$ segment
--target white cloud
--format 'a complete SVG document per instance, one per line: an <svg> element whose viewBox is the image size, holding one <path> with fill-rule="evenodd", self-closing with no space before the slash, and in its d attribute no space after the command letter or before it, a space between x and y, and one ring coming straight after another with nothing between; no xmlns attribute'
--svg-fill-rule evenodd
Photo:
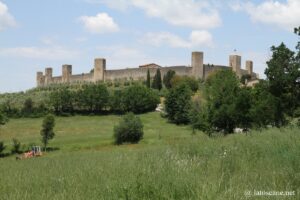
<svg viewBox="0 0 300 200"><path fill-rule="evenodd" d="M104 33L115 32L119 31L119 27L118 26L114 21L112 17L111 17L106 13L99 13L95 16L81 16L79 19L83 24L86 30L92 33Z"/></svg>
<svg viewBox="0 0 300 200"><path fill-rule="evenodd" d="M141 9L145 12L147 16L151 17L160 18L171 24L176 26L180 26L189 27L195 29L200 29L215 28L221 24L221 19L218 12L211 3L210 1L180 0L126 0L128 1L120 0L113 0L115 1L107 0L87 0L90 2L94 2L104 3L110 7L118 9L124 10L131 6L136 8Z"/></svg>
<svg viewBox="0 0 300 200"><path fill-rule="evenodd" d="M141 64L153 62L153 59L143 53L142 49L138 48L130 47L126 47L119 45L115 46L105 47L102 46L97 48L97 52L98 56L99 54L106 58L107 60L108 68L111 69L117 69L127 67L136 67L140 65Z"/></svg>
<svg viewBox="0 0 300 200"><path fill-rule="evenodd" d="M282 28L289 30L293 30L294 27L298 27L300 24L300 0L286 0L286 2L282 3L278 1L272 0L268 0L260 4L246 3L240 3L238 2L231 7L237 11L241 10L245 10L250 16L253 21L262 23L267 24L275 25Z"/></svg>
<svg viewBox="0 0 300 200"><path fill-rule="evenodd" d="M174 34L167 32L151 33L147 33L143 39L142 38L141 42L156 46L168 45L169 46L175 48L191 48L195 47L204 46L212 47L213 45L213 40L212 36L209 32L205 31L192 31L188 40L182 38Z"/></svg>
<svg viewBox="0 0 300 200"><path fill-rule="evenodd" d="M72 50L57 46L56 47L52 46L54 47L24 47L4 48L0 48L0 56L11 57L18 57L34 59L56 60L63 60L78 57L80 53L77 51Z"/></svg>
<svg viewBox="0 0 300 200"><path fill-rule="evenodd" d="M16 22L13 16L8 12L8 8L5 4L0 1L0 31L5 30L7 28L16 26Z"/></svg>

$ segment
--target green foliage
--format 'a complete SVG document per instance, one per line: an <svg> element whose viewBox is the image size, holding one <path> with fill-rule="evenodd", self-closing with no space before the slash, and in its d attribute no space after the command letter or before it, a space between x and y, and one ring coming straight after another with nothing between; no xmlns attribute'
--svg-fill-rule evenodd
<svg viewBox="0 0 300 200"><path fill-rule="evenodd" d="M238 126L237 117L237 112L240 112L236 108L236 98L238 95L240 89L239 86L239 81L233 71L227 70L221 70L216 72L213 76L209 77L206 83L206 98L208 109L208 115L209 124L217 130L215 131L221 131L225 133L225 134L229 133L233 133L234 129Z"/></svg>
<svg viewBox="0 0 300 200"><path fill-rule="evenodd" d="M267 63L268 67L265 71L265 73L269 82L269 89L272 95L279 99L278 112L279 112L277 122L276 126L281 126L285 124L284 114L293 115L293 111L300 106L300 84L299 80L300 74L300 60L296 57L294 52L289 49L282 43L278 47L272 46L271 49L272 53L272 57Z"/></svg>
<svg viewBox="0 0 300 200"><path fill-rule="evenodd" d="M165 104L165 109L169 120L177 124L185 124L189 123L189 114L191 106L191 91L187 84L183 83L170 90L166 97Z"/></svg>
<svg viewBox="0 0 300 200"><path fill-rule="evenodd" d="M171 87L176 87L176 86L184 83L188 85L191 90L191 91L196 92L199 88L199 86L200 82L198 81L193 77L184 76L180 76L174 75L171 80L170 83Z"/></svg>
<svg viewBox="0 0 300 200"><path fill-rule="evenodd" d="M138 143L143 137L143 126L142 122L139 117L136 116L132 113L128 113L122 118L118 125L114 127L114 132L115 144L119 145L125 143Z"/></svg>
<svg viewBox="0 0 300 200"><path fill-rule="evenodd" d="M136 84L129 87L125 88L123 95L121 102L123 102L125 106L124 105L125 109L124 112L143 113L151 111L154 111L159 103L159 96L152 90L142 85L141 85Z"/></svg>
<svg viewBox="0 0 300 200"><path fill-rule="evenodd" d="M278 110L277 112L278 106L278 100L268 91L269 85L268 87L268 82L264 81L260 81L260 83L255 85L255 86L252 91L252 94L251 109L249 110L250 114L251 121L252 123L255 128L263 128L268 126L269 125L275 125L276 117L277 119L276 114L278 114Z"/></svg>
<svg viewBox="0 0 300 200"><path fill-rule="evenodd" d="M121 89L115 89L112 94L110 98L110 107L112 111L116 113L121 114L126 112L125 97L125 91Z"/></svg>
<svg viewBox="0 0 300 200"><path fill-rule="evenodd" d="M20 141L16 140L18 139L13 138L12 141L12 146L11 153L13 154L17 154L21 153L21 145Z"/></svg>
<svg viewBox="0 0 300 200"><path fill-rule="evenodd" d="M34 111L34 107L33 103L34 104L31 98L27 98L24 103L23 110L22 108L23 115L27 116L31 115Z"/></svg>
<svg viewBox="0 0 300 200"><path fill-rule="evenodd" d="M156 73L153 79L152 86L153 89L161 90L162 88L162 81L160 69L157 69Z"/></svg>
<svg viewBox="0 0 300 200"><path fill-rule="evenodd" d="M206 133L210 136L212 132L212 128L211 128L207 118L208 116L208 111L206 106L202 105L202 102L199 100L201 99L197 99L193 101L191 109L189 119L190 117L190 122L192 126L193 130L197 129L202 131Z"/></svg>
<svg viewBox="0 0 300 200"><path fill-rule="evenodd" d="M168 70L166 74L165 74L163 78L163 82L166 88L169 89L172 87L171 82L172 78L175 76L176 72L172 70Z"/></svg>
<svg viewBox="0 0 300 200"><path fill-rule="evenodd" d="M0 126L3 125L5 125L8 120L4 114L0 111Z"/></svg>
<svg viewBox="0 0 300 200"><path fill-rule="evenodd" d="M0 156L1 156L3 151L5 150L6 146L5 146L3 141L0 141Z"/></svg>
<svg viewBox="0 0 300 200"><path fill-rule="evenodd" d="M55 119L53 115L48 115L43 119L42 129L40 133L42 137L42 142L44 145L45 151L47 147L48 141L54 138L55 134L53 129L55 125Z"/></svg>
<svg viewBox="0 0 300 200"><path fill-rule="evenodd" d="M252 92L251 94L252 89L250 88L244 87L239 90L234 103L235 103L235 113L236 121L237 125L236 126L245 129L243 130L247 130L252 127L252 121L253 117L255 118L256 116L251 116L250 111L252 107Z"/></svg>
<svg viewBox="0 0 300 200"><path fill-rule="evenodd" d="M108 105L109 97L109 93L106 86L103 84L87 84L86 86L85 84L81 90L80 89L77 95L78 99L78 107L79 107L83 110L87 109L90 112L101 112Z"/></svg>
<svg viewBox="0 0 300 200"><path fill-rule="evenodd" d="M73 94L70 90L66 88L64 88L51 92L50 97L50 102L53 107L56 114L69 113L71 113L73 110Z"/></svg>
<svg viewBox="0 0 300 200"><path fill-rule="evenodd" d="M147 73L146 85L149 89L151 87L151 83L150 72L148 68Z"/></svg>

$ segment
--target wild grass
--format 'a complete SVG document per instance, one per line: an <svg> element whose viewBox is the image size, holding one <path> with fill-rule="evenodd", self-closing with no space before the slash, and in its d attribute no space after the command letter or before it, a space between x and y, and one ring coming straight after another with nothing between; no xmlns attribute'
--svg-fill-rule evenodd
<svg viewBox="0 0 300 200"><path fill-rule="evenodd" d="M199 132L194 135L189 127L170 124L160 117L158 113L150 113L141 116L145 129L144 138L140 144L117 146L112 145L113 125L118 122L119 116L87 117L78 116L69 118L58 118L56 130L57 134L56 139L50 143L50 146L60 148L59 151L49 152L43 157L19 161L15 161L14 157L0 158L0 199L122 199L218 199L249 199L244 195L245 191L295 191L295 195L287 197L263 196L265 197L252 196L250 199L299 199L300 177L300 138L299 129L272 129L246 134L238 134L221 137L210 138ZM20 119L10 121L6 127L1 128L0 139L9 142L12 137L17 137L22 143L39 142L40 119Z"/></svg>

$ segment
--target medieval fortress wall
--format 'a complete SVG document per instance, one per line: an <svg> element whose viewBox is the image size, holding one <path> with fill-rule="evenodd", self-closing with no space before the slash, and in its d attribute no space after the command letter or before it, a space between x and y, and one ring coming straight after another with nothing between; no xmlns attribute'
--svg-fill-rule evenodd
<svg viewBox="0 0 300 200"><path fill-rule="evenodd" d="M184 76L191 76L196 78L205 79L213 72L220 69L225 69L232 70L240 77L247 74L251 75L253 81L254 80L258 79L258 74L253 72L253 61L246 61L245 69L241 69L241 56L237 55L230 55L229 60L229 66L213 65L207 65L203 64L204 56L203 52L192 52L191 66L176 66L162 67L158 65L154 64L143 65L138 68L131 68L115 70L106 70L106 60L102 58L96 58L94 62L94 71L90 73L84 73L76 75L72 75L72 65L62 65L62 76L53 77L53 68L45 68L45 74L42 72L37 72L37 86L40 87L46 86L52 84L67 83L90 82L106 81L129 80L145 80L147 75L147 71L150 70L150 76L153 77L158 69L160 69L162 76L167 73L167 71L171 70L175 71L177 75Z"/></svg>

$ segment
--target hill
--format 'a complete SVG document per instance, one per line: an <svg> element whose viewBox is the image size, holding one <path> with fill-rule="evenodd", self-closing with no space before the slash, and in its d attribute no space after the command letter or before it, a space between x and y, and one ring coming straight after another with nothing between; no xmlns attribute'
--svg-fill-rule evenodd
<svg viewBox="0 0 300 200"><path fill-rule="evenodd" d="M55 151L49 152L40 158L17 161L12 156L0 159L0 191L2 199L215 199L246 199L245 192L264 191L294 191L295 195L289 197L289 199L297 199L300 186L300 142L299 129L271 129L260 132L214 137L210 138L200 132L193 134L190 126L177 126L169 123L160 117L158 112L140 115L145 127L145 134L141 144L117 146L112 144L113 126L119 121L119 116L114 115L100 116L78 116L65 118L57 117L56 138L49 144ZM42 119L11 119L9 123L0 129L0 137L6 144L10 143L12 138L16 138L24 144L36 143L40 145L40 131Z"/></svg>

